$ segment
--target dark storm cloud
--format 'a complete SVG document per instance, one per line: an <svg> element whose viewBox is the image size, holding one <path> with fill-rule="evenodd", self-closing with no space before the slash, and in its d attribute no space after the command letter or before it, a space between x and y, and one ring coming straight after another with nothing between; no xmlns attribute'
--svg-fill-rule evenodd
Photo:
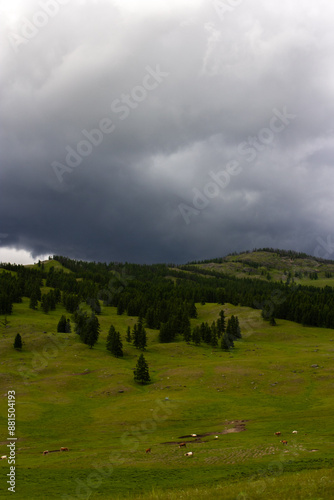
<svg viewBox="0 0 334 500"><path fill-rule="evenodd" d="M53 253L84 259L147 262L177 262L223 255L231 251L271 246L314 252L319 235L326 239L331 230L333 167L333 36L331 22L334 8L327 2L306 2L301 6L272 1L179 3L146 2L140 7L135 2L85 1L57 2L13 2L11 12L7 12L8 28L2 36L1 209L0 232L7 235L0 243L4 246L27 249L34 255ZM46 3L54 6L54 15L46 18L44 26L36 28L37 14Z"/></svg>

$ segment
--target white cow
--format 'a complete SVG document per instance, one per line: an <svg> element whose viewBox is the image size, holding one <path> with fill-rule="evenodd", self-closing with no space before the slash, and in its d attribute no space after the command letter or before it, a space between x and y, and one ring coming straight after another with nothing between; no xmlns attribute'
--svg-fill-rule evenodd
<svg viewBox="0 0 334 500"><path fill-rule="evenodd" d="M4 455L2 457L1 455L1 460L6 459L8 458L6 457L8 456Z"/></svg>
<svg viewBox="0 0 334 500"><path fill-rule="evenodd" d="M294 434L297 434L298 432L299 431L295 430L291 432Z"/></svg>
<svg viewBox="0 0 334 500"><path fill-rule="evenodd" d="M188 452L184 454L186 455L184 456L188 456L188 457L193 455L193 452Z"/></svg>

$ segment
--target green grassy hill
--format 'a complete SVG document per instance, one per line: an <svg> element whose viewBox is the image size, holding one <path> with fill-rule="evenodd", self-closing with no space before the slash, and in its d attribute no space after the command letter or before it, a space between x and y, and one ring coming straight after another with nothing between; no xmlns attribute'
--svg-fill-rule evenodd
<svg viewBox="0 0 334 500"><path fill-rule="evenodd" d="M260 251L247 252L228 256L221 259L215 259L211 262L204 262L195 264L200 269L214 270L241 278L247 277L260 279L286 282L287 280L291 283L321 287L328 286L334 286L334 261L324 261L315 257L299 254L293 252L275 251Z"/></svg>
<svg viewBox="0 0 334 500"><path fill-rule="evenodd" d="M42 268L46 271L48 272L53 267L55 271L62 271L66 273L70 273L71 271L67 268L57 261L53 259L48 259L50 260L41 261L40 264L37 263L25 266L28 268L37 269Z"/></svg>
<svg viewBox="0 0 334 500"><path fill-rule="evenodd" d="M239 318L242 337L229 352L203 344L186 343L179 335L174 342L160 344L158 330L146 328L149 340L144 355L149 367L151 383L144 386L135 383L133 373L140 352L125 340L127 328L137 323L138 317L117 314L117 307L103 306L98 318L102 331L93 349L82 343L73 329L73 318L61 304L47 313L29 308L29 298L24 297L21 303L14 303L12 315L0 315L0 448L1 455L9 455L7 420L9 391L15 391L16 437L16 499L130 499L161 500L191 499L279 500L332 499L334 488L334 444L332 418L334 411L334 329L308 327L278 318L274 327L262 319L261 310L232 304L196 303L198 317L191 320L191 328L217 320L222 308L228 320L233 314ZM286 255L267 250L231 256L218 260L181 266L189 271L184 275L179 268L166 269L165 278L172 289L194 273L193 268L203 270L205 281L209 281L208 269L243 277L277 281L288 279L319 286L321 282L330 284L334 264L298 255ZM145 289L146 274L141 275L141 268L132 268L128 273L116 267L107 271L111 277L111 290ZM94 291L93 277L103 283L104 265L99 265L97 275L93 264L87 270L71 261L72 269L83 269L73 280ZM106 349L106 340L111 323L122 334L124 358L115 358ZM10 498L7 482L10 464L5 460L0 460L0 498ZM73 272L56 260L44 262L44 272ZM72 333L57 333L57 324L62 314L71 319ZM13 343L17 332L23 337L22 351L14 350ZM52 288L41 286L42 296ZM157 276L163 270L156 268L152 280ZM142 277L135 283L132 272ZM67 447L69 451L60 452L60 447ZM187 447L178 447L184 441Z"/></svg>
<svg viewBox="0 0 334 500"><path fill-rule="evenodd" d="M134 384L133 372L139 352L125 341L126 326L134 324L136 318L116 315L116 308L104 307L100 316L101 332L99 341L92 350L81 343L75 333L57 335L56 326L63 308L46 314L28 309L28 299L17 305L7 327L1 326L1 413L2 454L5 454L6 436L7 390L16 391L17 481L16 498L137 498L145 491L145 498L249 498L331 498L334 477L332 468L334 455L332 421L333 410L334 332L326 329L306 328L287 321L279 321L277 327L271 327L261 319L259 311L225 304L224 309L227 317L234 313L239 316L243 337L231 353L205 346L188 345L182 341L169 344L158 344L157 331L150 330L147 350L144 354L149 364L152 383L146 386ZM105 349L106 336L111 322L121 331L125 348L124 359L115 359ZM197 305L199 316L192 324L217 318L222 305ZM13 350L14 337L19 331L25 344L21 352ZM9 464L2 460L0 484L4 487ZM43 450L59 450L61 446L69 447L69 452L56 452L43 456ZM288 493L275 496L276 485L282 484ZM186 449L177 447L180 441L186 441ZM193 451L193 457L183 456L186 451ZM282 432L281 438L274 436L276 431ZM286 439L288 443L285 447L279 439Z"/></svg>

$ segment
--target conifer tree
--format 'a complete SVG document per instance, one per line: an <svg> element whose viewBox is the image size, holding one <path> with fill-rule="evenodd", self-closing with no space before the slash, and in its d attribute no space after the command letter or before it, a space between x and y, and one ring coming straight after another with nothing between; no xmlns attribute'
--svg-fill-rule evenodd
<svg viewBox="0 0 334 500"><path fill-rule="evenodd" d="M86 334L88 318L88 314L80 309L74 313L75 331L80 337L83 342L85 338Z"/></svg>
<svg viewBox="0 0 334 500"><path fill-rule="evenodd" d="M136 367L134 371L134 380L139 383L144 384L150 382L150 378L148 365L143 355L144 354L141 354L138 359Z"/></svg>
<svg viewBox="0 0 334 500"><path fill-rule="evenodd" d="M111 324L107 338L107 350L108 350L116 357L123 357L123 345L121 339L120 333L116 331L114 326L112 325Z"/></svg>
<svg viewBox="0 0 334 500"><path fill-rule="evenodd" d="M43 312L47 314L48 313L50 308L49 305L48 299L45 293L42 297L41 301L41 305Z"/></svg>
<svg viewBox="0 0 334 500"><path fill-rule="evenodd" d="M170 323L168 322L166 323L161 323L160 326L159 337L159 341L162 343L166 343L171 341Z"/></svg>
<svg viewBox="0 0 334 500"><path fill-rule="evenodd" d="M119 302L118 300L117 309L117 315L122 315L125 309L122 299L120 298Z"/></svg>
<svg viewBox="0 0 334 500"><path fill-rule="evenodd" d="M228 334L232 341L237 340L241 338L241 331L240 329L238 317L232 315L228 322L226 330Z"/></svg>
<svg viewBox="0 0 334 500"><path fill-rule="evenodd" d="M127 327L126 341L129 343L131 343L132 339L131 334L130 326Z"/></svg>
<svg viewBox="0 0 334 500"><path fill-rule="evenodd" d="M197 318L197 310L195 304L195 303L193 300L189 305L189 314L190 318Z"/></svg>
<svg viewBox="0 0 334 500"><path fill-rule="evenodd" d="M221 338L224 332L226 327L224 310L221 310L219 314L219 318L217 321L217 330L218 338Z"/></svg>
<svg viewBox="0 0 334 500"><path fill-rule="evenodd" d="M14 343L14 348L18 350L21 350L22 348L22 339L20 334L18 333L15 338Z"/></svg>
<svg viewBox="0 0 334 500"><path fill-rule="evenodd" d="M98 339L100 328L99 322L97 317L96 317L94 313L92 313L92 314L88 320L87 323L86 327L86 331L84 343L86 343L91 348L94 346Z"/></svg>
<svg viewBox="0 0 334 500"><path fill-rule="evenodd" d="M32 294L34 295L31 295L29 304L29 308L34 309L32 310L36 310L38 306L38 299L36 294Z"/></svg>
<svg viewBox="0 0 334 500"><path fill-rule="evenodd" d="M218 345L218 336L216 324L217 323L213 322L211 328L211 339L210 343L212 347L217 347Z"/></svg>
<svg viewBox="0 0 334 500"><path fill-rule="evenodd" d="M200 345L201 341L201 330L199 326L196 326L193 330L192 334L192 338L193 342L197 345Z"/></svg>
<svg viewBox="0 0 334 500"><path fill-rule="evenodd" d="M191 332L191 328L190 323L189 321L189 325L185 325L183 331L183 337L185 342L189 343L191 339L192 335Z"/></svg>
<svg viewBox="0 0 334 500"><path fill-rule="evenodd" d="M149 328L155 328L156 324L155 319L155 312L154 308L150 307L149 307L146 312L145 318L146 322L146 326Z"/></svg>
<svg viewBox="0 0 334 500"><path fill-rule="evenodd" d="M146 348L147 344L147 338L146 331L143 325L143 321L141 317L139 317L137 324L134 325L133 336L132 334L133 339L133 343L136 348L143 350Z"/></svg>
<svg viewBox="0 0 334 500"><path fill-rule="evenodd" d="M269 320L269 324L272 326L276 326L276 322L274 317L275 316L271 315Z"/></svg>
<svg viewBox="0 0 334 500"><path fill-rule="evenodd" d="M66 333L66 317L63 315L62 315L58 323L57 328L57 332L62 333Z"/></svg>
<svg viewBox="0 0 334 500"><path fill-rule="evenodd" d="M222 337L221 344L221 348L224 350L228 350L232 347L234 347L234 343L227 330L226 330L223 335Z"/></svg>
<svg viewBox="0 0 334 500"><path fill-rule="evenodd" d="M226 293L225 289L221 288L217 290L217 303L223 305L224 305L225 301Z"/></svg>

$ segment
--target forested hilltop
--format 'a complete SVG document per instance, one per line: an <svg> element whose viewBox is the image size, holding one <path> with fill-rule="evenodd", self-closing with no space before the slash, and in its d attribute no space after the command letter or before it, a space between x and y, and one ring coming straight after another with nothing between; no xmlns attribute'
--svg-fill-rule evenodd
<svg viewBox="0 0 334 500"><path fill-rule="evenodd" d="M263 317L274 323L275 318L286 319L308 326L334 328L334 263L291 251L263 249L256 251L230 255L226 257L179 266L167 264L141 265L126 263L100 263L79 261L56 255L48 261L29 266L1 264L0 285L0 314L10 315L15 304L22 301L22 297L29 297L32 310L39 308L45 313L62 303L70 314L74 314L83 302L89 305L94 313L99 314L101 305L117 307L117 313L138 316L148 328L161 329L162 324L161 341L172 341L179 335L189 339L189 318L196 316L195 303L227 303L261 309ZM47 293L41 293L41 286L48 286Z"/></svg>

